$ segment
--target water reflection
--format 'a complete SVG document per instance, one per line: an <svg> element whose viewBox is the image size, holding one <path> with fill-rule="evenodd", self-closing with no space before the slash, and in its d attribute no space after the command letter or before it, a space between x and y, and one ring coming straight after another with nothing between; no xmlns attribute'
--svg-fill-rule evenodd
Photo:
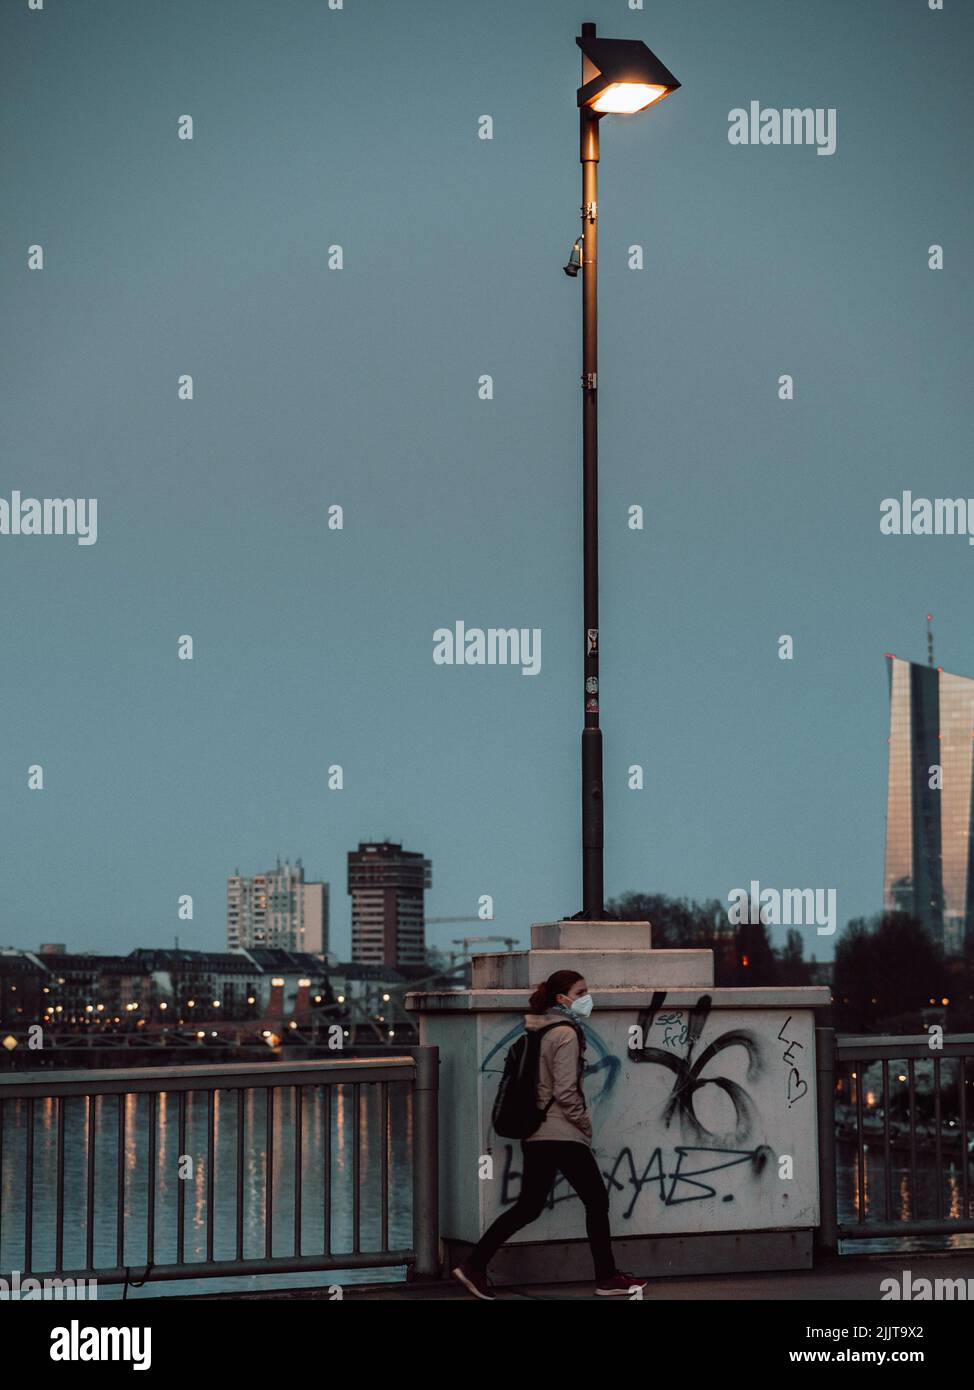
<svg viewBox="0 0 974 1390"><path fill-rule="evenodd" d="M255 1089L241 1093L226 1090L215 1093L213 1108L213 1258L235 1259L265 1257L267 1092ZM88 1181L91 1176L96 1217L91 1243L96 1266L118 1265L119 1098L64 1098L64 1267L86 1267ZM184 1259L194 1262L208 1257L208 1095L197 1091L185 1095L185 1140L180 1153L180 1094L164 1093L156 1097L155 1154L155 1264L177 1262L180 1193L184 1210ZM302 1197L299 1226L301 1253L322 1252L326 1237L323 1180L326 1153L330 1156L331 1216L327 1229L333 1252L353 1249L355 1098L351 1086L338 1086L328 1095L322 1087L302 1087L300 1162ZM121 1259L141 1281L147 1257L148 1166L150 1145L150 1098L142 1094L124 1097L125 1143L122 1151L123 1247ZM938 1171L933 1153L918 1151L916 1184L911 1181L908 1147L890 1152L890 1220L933 1219L941 1192L945 1216L960 1218L964 1212L963 1174L957 1157L946 1158ZM7 1101L4 1106L2 1160L0 1167L0 1271L24 1270L27 1101ZM34 1103L33 1251L35 1272L54 1268L56 1241L58 1101L48 1098ZM272 1249L275 1256L294 1253L297 1104L292 1087L275 1092L272 1161ZM412 1107L408 1083L389 1083L390 1132L385 1154L389 1181L389 1246L400 1249L411 1244L411 1165ZM378 1250L381 1243L382 1131L378 1088L362 1085L359 1121L360 1180L358 1187L361 1250ZM866 1146L862 1192L854 1143L837 1141L837 1197L840 1223L856 1223L861 1206L868 1221L886 1220L883 1141L870 1138ZM152 1294L364 1282L402 1276L402 1269L173 1281L153 1285ZM845 1243L848 1250L901 1252L974 1246L974 1236L960 1234L940 1237L878 1238ZM96 1138L93 1172L87 1166L87 1126L93 1112ZM121 1297L120 1286L101 1285L100 1298ZM237 1161L240 1165L242 1224L238 1233ZM243 1145L238 1158L237 1135L242 1118Z"/></svg>
<svg viewBox="0 0 974 1390"><path fill-rule="evenodd" d="M299 1232L301 1254L322 1253L327 1236L323 1184L326 1154L330 1156L330 1248L337 1253L353 1250L355 1095L351 1086L332 1087L330 1106L325 1087L302 1087L300 1146L296 1143L298 1110L293 1087L273 1091L272 1179L270 1209L267 1200L267 1090L217 1091L213 1103L213 1197L208 1203L208 1101L206 1092L185 1092L185 1139L180 1146L180 1093L163 1093L156 1098L154 1265L177 1261L180 1204L183 1208L184 1260L207 1259L208 1212L212 1210L213 1259L265 1258L270 1214L274 1257L295 1253L297 1177L301 1185ZM64 1269L86 1267L88 1183L92 1182L95 1216L92 1245L95 1267L130 1266L134 1281L141 1280L148 1257L147 1230L150 1135L150 1096L63 1098L64 1188ZM28 1101L6 1101L3 1113L3 1144L0 1156L0 1272L25 1268ZM58 1101L50 1098L34 1101L32 1241L34 1272L53 1269L56 1249ZM387 1146L389 1248L407 1248L411 1243L411 1097L408 1083L388 1083L389 1140ZM381 1105L378 1087L362 1084L359 1102L359 1249L381 1249ZM239 1278L204 1281L179 1280L156 1284L153 1293L220 1291L242 1288ZM384 1278L380 1270L294 1275L283 1282L303 1286ZM119 1252L119 1110L124 1102L125 1141L121 1152L122 1248ZM248 1276L251 1287L279 1287L283 1277ZM88 1169L87 1136L90 1115L95 1126L94 1164ZM242 1223L238 1231L238 1161L241 1168ZM101 1284L99 1297L120 1297L121 1289ZM243 1145L238 1156L241 1093Z"/></svg>

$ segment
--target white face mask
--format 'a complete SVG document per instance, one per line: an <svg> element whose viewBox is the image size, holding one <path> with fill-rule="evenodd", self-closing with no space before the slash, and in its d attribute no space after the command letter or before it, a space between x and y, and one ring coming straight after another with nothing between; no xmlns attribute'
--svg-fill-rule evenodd
<svg viewBox="0 0 974 1390"><path fill-rule="evenodd" d="M591 1013L593 1009L593 1000L591 994L588 993L573 1000L571 1006L571 1011L579 1016L587 1018Z"/></svg>

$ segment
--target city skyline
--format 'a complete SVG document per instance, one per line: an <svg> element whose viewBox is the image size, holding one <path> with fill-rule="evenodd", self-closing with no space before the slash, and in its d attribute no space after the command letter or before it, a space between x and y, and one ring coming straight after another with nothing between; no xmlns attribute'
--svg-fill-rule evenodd
<svg viewBox="0 0 974 1390"><path fill-rule="evenodd" d="M928 624L928 663L924 665L885 652L890 667L888 684L890 693L886 811L887 830L885 843L883 885L880 905L860 916L874 916L880 912L905 911L917 917L948 950L955 954L963 947L965 921L974 922L970 904L974 901L974 873L969 869L974 852L974 751L965 741L962 746L967 759L963 766L954 759L956 768L966 779L961 788L951 788L951 803L956 813L960 810L963 787L967 787L967 816L958 833L966 837L966 857L956 848L949 857L950 891L945 895L941 887L932 915L921 908L926 888L905 882L905 870L894 863L909 857L911 849L896 848L904 839L903 829L890 836L891 807L904 795L904 787L908 787L911 758L919 767L925 757L939 756L938 691L946 682L951 723L956 733L963 722L965 734L974 735L974 679L945 671L942 666L932 667L933 637ZM352 887L352 863L361 859L364 850L397 850L404 860L415 860L423 871L419 915L407 904L410 933L418 925L420 953L405 963L415 963L429 951L443 949L447 943L426 940L425 892L432 890L432 858L416 852L402 852L402 843L385 836L358 842L358 851L348 851L345 856L347 890L349 898L348 945L344 952L331 949L331 882L304 880L303 856L282 859L278 852L275 867L262 874L241 875L239 867L225 879L227 888L223 932L225 949L232 951L257 946L280 946L293 950L306 950L336 959L375 963L381 959L372 946L362 955L362 931L371 932L371 903L362 907L370 891L364 879L356 889ZM236 924L241 914L255 918L251 898L257 883L266 897L279 877L281 890L296 885L306 891L319 889L317 935L310 945L299 944L294 924L301 922L304 909L291 904L291 929L282 932L280 922L287 924L287 913L271 913L268 921L277 916L278 927L264 929L264 911L259 914L261 926L243 931ZM907 734L905 751L896 749L897 735L910 726L910 700L904 696L902 680L931 683L930 709L923 716L911 741ZM830 964L835 944L827 938L824 942L813 934L804 958ZM763 916L773 946L783 946L783 934L776 935L777 918ZM218 952L222 947L207 943L187 947L184 942L183 949ZM936 924L938 910L943 918L945 910L955 924L945 930ZM76 954L101 954L103 948L92 945L73 948ZM743 891L734 888L723 898L732 919L733 898ZM649 895L660 890L642 885L624 891ZM0 944L27 951L39 948L13 941ZM682 896L701 903L709 895L688 893ZM940 788L934 796L921 798L939 808ZM955 903L966 895L967 910L958 913ZM383 936L385 943L396 940L395 928ZM906 833L904 842L912 846L913 832ZM839 928L846 927L853 917L842 918ZM391 921L398 927L397 913L393 909ZM433 922L445 923L450 919L434 918ZM938 820L936 835L938 847L940 833ZM901 691L899 707L896 697L897 690ZM480 920L495 922L493 917ZM394 966L395 960L384 962Z"/></svg>
<svg viewBox="0 0 974 1390"><path fill-rule="evenodd" d="M97 537L0 534L0 573L7 617L0 742L0 832L9 865L0 939L129 947L141 936L217 947L224 929L226 875L285 846L340 885L348 846L379 833L425 849L438 864L429 915L468 915L490 893L496 922L515 935L579 908L577 721L579 575L578 293L561 269L577 227L577 19L612 33L610 8L572 16L553 0L471 7L458 27L446 3L384 9L380 50L367 7L298 5L287 25L256 0L238 0L229 64L225 8L175 1L140 18L112 1L8 16L4 209L8 479L3 496L97 499ZM617 118L602 173L600 378L606 889L719 899L746 882L836 889L839 924L881 909L888 698L878 654L922 652L923 613L933 610L947 668L974 669L964 638L971 549L958 536L883 533L884 498L966 496L969 183L956 179L949 132L965 129L971 11L933 17L924 4L890 4L878 40L873 12L825 0L814 6L709 8L705 46L694 10L676 2L625 14L685 84L646 118ZM542 669L435 664L434 633L458 623L541 632ZM836 111L834 150L728 142L728 114L760 107ZM433 52L444 59L436 116L395 77ZM936 75L919 104L902 102L916 52ZM268 63L287 75L288 100L263 102ZM439 190L413 173L417 129ZM375 99L363 103L360 72L379 62ZM350 950L348 917L335 908L336 949ZM40 243L45 269L28 269L28 248ZM44 790L27 788L32 765L44 767ZM185 894L195 898L192 924L177 917Z"/></svg>

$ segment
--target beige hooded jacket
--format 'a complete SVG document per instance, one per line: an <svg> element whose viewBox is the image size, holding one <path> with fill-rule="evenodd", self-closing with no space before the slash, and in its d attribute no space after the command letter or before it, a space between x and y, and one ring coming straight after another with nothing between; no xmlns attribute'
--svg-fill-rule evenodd
<svg viewBox="0 0 974 1390"><path fill-rule="evenodd" d="M540 1045L537 1102L542 1110L552 1102L540 1127L522 1142L542 1140L575 1141L591 1145L592 1125L583 1094L579 1067L580 1047L576 1030L559 1010L550 1009L543 1014L526 1014L524 1021L526 1031L534 1031L556 1022L564 1022L565 1026L552 1029L541 1038Z"/></svg>

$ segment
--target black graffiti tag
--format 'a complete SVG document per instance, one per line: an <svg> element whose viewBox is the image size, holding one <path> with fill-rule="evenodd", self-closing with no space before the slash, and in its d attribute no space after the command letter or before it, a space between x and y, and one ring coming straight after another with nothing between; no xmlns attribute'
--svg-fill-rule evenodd
<svg viewBox="0 0 974 1390"><path fill-rule="evenodd" d="M764 1169L771 1152L765 1145L749 1150L683 1146L675 1146L677 1161L671 1172L664 1171L662 1153L659 1147L654 1150L641 1176L637 1176L632 1150L627 1147L621 1150L609 1171L604 1173L610 1189L622 1191L626 1185L633 1187L632 1201L622 1217L629 1220L644 1185L657 1183L659 1200L667 1207L717 1196L717 1188L696 1179L745 1163L750 1163L753 1176L758 1177ZM684 1161L691 1153L711 1157L724 1156L722 1161L712 1162L703 1167L685 1168ZM621 1183L616 1175L624 1160L628 1161L629 1173L628 1184ZM723 1200L734 1200L729 1193ZM692 1189L683 1195L683 1187ZM676 1195L679 1187L682 1195Z"/></svg>
<svg viewBox="0 0 974 1390"><path fill-rule="evenodd" d="M772 1152L767 1146L745 1149L675 1146L676 1162L667 1172L665 1168L661 1148L654 1149L642 1173L637 1173L634 1156L630 1148L622 1147L608 1170L602 1169L610 1191L623 1192L627 1186L632 1188L632 1198L621 1218L630 1220L643 1188L657 1184L659 1202L666 1207L717 1197L717 1188L697 1179L746 1163L750 1164L752 1177L760 1177ZM516 1200L511 1187L522 1176L514 1167L513 1145L505 1145L505 1157L501 1183L500 1204L505 1207ZM559 1175L549 1191L546 1206L549 1211L562 1202L577 1198L573 1190L558 1192L565 1180ZM701 1167L685 1167L687 1157L694 1154L721 1159ZM628 1179L619 1181L619 1170L628 1166ZM725 1194L723 1201L733 1201L732 1194Z"/></svg>
<svg viewBox="0 0 974 1390"><path fill-rule="evenodd" d="M795 1040L786 1037L786 1031L791 1021L791 1015L784 1022L777 1038L788 1045L782 1055L782 1060L791 1064L788 1074L786 1089L789 1108L808 1092L808 1083L801 1078L798 1066L794 1064L794 1049L803 1050L804 1045Z"/></svg>
<svg viewBox="0 0 974 1390"><path fill-rule="evenodd" d="M711 996L703 995L688 1012L686 1056L680 1057L662 1049L645 1045L631 1053L633 1061L660 1065L675 1073L675 1082L663 1110L664 1123L669 1126L677 1114L692 1135L699 1139L718 1137L704 1125L696 1114L695 1099L698 1092L708 1086L715 1086L727 1095L734 1107L735 1119L733 1138L738 1142L746 1141L753 1131L757 1117L756 1108L747 1090L737 1082L727 1076L702 1076L701 1072L714 1057L731 1047L743 1047L748 1057L746 1077L750 1081L760 1074L762 1067L761 1047L757 1037L747 1029L732 1029L714 1039L694 1060L693 1054L713 1005ZM639 1021L643 1039L647 1038L654 1016L663 1006L666 992L656 992L648 1009L640 1012Z"/></svg>

